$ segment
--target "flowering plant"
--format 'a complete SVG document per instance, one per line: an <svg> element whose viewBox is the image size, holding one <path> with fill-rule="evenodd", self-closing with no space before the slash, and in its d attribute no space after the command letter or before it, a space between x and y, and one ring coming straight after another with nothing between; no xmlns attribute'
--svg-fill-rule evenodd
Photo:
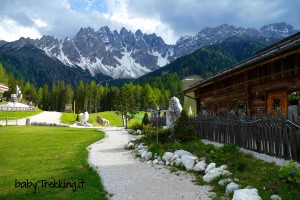
<svg viewBox="0 0 300 200"><path fill-rule="evenodd" d="M290 161L282 166L281 167L279 170L279 177L280 177L287 180L288 182L295 183L299 183L300 181L300 168L296 163L295 161L291 160Z"/></svg>
<svg viewBox="0 0 300 200"><path fill-rule="evenodd" d="M288 99L290 102L290 104L295 105L297 105L300 98L299 94L298 96L296 92L291 92L293 93L288 94Z"/></svg>

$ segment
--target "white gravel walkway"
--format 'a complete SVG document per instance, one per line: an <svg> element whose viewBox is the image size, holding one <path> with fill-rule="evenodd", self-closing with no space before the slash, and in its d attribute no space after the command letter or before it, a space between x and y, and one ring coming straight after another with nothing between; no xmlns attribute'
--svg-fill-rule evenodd
<svg viewBox="0 0 300 200"><path fill-rule="evenodd" d="M172 173L163 166L152 166L134 159L130 159L130 151L124 149L125 146L132 137L122 128L107 128L102 130L106 131L106 138L93 144L88 147L89 151L89 157L88 162L100 176L103 184L107 192L112 195L111 199L116 200L145 200L149 199L154 200L158 199L163 200L169 200L186 199L190 200L203 199L211 199L212 193L209 192L210 188L209 186L199 186L192 183L193 175L183 172L176 172Z"/></svg>
<svg viewBox="0 0 300 200"><path fill-rule="evenodd" d="M45 111L41 113L31 117L29 117L31 122L39 122L54 123L58 124L60 123L61 113L59 112L49 111ZM18 125L25 125L26 123L26 118L25 118L18 120Z"/></svg>

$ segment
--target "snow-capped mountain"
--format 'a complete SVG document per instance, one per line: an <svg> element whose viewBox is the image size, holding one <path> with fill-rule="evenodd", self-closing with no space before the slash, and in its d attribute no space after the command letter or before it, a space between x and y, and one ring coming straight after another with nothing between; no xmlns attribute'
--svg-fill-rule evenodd
<svg viewBox="0 0 300 200"><path fill-rule="evenodd" d="M93 76L100 73L115 78L136 78L157 69L182 56L189 54L203 46L219 43L231 37L249 37L255 39L263 39L267 41L274 41L291 35L297 32L292 26L285 23L277 23L264 26L259 30L252 28L243 28L225 24L220 26L203 28L200 32L193 36L188 36L182 37L177 41L175 45L169 45L164 42L163 39L155 34L145 34L138 30L134 33L123 28L119 32L115 30L111 31L107 26L102 27L97 31L91 28L81 28L74 38L66 38L62 40L58 40L52 36L45 36L36 40L21 38L17 41L8 43L0 41L1 51L11 49L17 49L26 44L31 44L44 51L51 58L57 59L67 66L74 67L78 66L85 70L88 70Z"/></svg>
<svg viewBox="0 0 300 200"><path fill-rule="evenodd" d="M114 78L135 78L152 71L168 63L170 55L168 50L172 48L172 46L165 44L161 37L157 37L155 34L147 35L138 30L134 33L123 28L119 32L110 30L109 28L105 26L96 31L89 27L87 28L81 28L80 30L73 39L69 38L60 41L50 36L44 36L39 40L35 40L34 44L39 48L45 51L47 55L58 59L65 64L69 66L79 66L84 69L88 69L92 75L99 73L110 76Z"/></svg>

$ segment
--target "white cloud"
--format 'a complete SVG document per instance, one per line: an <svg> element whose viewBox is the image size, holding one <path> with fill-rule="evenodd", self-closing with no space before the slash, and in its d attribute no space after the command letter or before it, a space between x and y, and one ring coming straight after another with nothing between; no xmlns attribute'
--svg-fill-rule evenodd
<svg viewBox="0 0 300 200"><path fill-rule="evenodd" d="M23 36L25 37L29 37L33 39L39 38L42 36L39 32L38 30L33 27L25 27L18 25L18 23L13 20L9 19L2 19L0 25L0 40L10 41L14 41L19 39L19 38Z"/></svg>
<svg viewBox="0 0 300 200"><path fill-rule="evenodd" d="M64 38L68 36L73 37L81 27L91 27L97 30L102 26L108 25L111 30L124 28L134 31L141 28L142 32L151 33L155 33L160 36L168 43L175 43L180 36L198 33L203 27L210 26L216 26L225 23L238 26L259 28L260 26L271 23L285 21L300 29L300 13L298 9L300 6L300 1L288 0L245 0L241 1L231 0L163 0L153 0L149 1L135 0L52 0L53 1L45 0L1 0L0 13L0 40L12 41L22 37L38 38L42 35L52 35L59 38Z"/></svg>
<svg viewBox="0 0 300 200"><path fill-rule="evenodd" d="M48 24L39 19L35 19L37 20L33 20L38 28L46 27L47 25Z"/></svg>

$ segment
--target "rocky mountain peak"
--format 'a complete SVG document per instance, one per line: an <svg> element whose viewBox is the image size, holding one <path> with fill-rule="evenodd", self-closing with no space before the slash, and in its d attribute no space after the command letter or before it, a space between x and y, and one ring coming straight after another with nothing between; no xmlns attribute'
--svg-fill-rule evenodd
<svg viewBox="0 0 300 200"><path fill-rule="evenodd" d="M293 34L297 32L292 26L284 23L277 23L264 26L259 30L252 28L237 27L232 25L224 24L214 27L206 27L193 36L189 35L180 38L175 45L169 45L165 43L163 39L155 34L148 34L144 33L139 29L133 32L123 27L119 32L116 30L111 31L108 26L103 26L97 31L90 27L81 28L73 39L68 37L63 40L59 40L52 36L44 36L34 41L29 38L21 38L17 41L8 43L0 41L1 51L21 48L24 44L34 45L45 52L48 56L59 60L64 64L71 67L77 66L89 71L93 75L100 73L115 78L136 78L159 68L180 57L191 53L204 46L219 43L229 39L234 40L238 40L242 38L249 40L257 40L262 38L266 41L275 41Z"/></svg>
<svg viewBox="0 0 300 200"><path fill-rule="evenodd" d="M269 37L278 37L282 36L286 37L297 32L292 25L290 25L284 22L280 22L282 23L275 23L267 25L261 27L260 30L263 34L264 36Z"/></svg>

